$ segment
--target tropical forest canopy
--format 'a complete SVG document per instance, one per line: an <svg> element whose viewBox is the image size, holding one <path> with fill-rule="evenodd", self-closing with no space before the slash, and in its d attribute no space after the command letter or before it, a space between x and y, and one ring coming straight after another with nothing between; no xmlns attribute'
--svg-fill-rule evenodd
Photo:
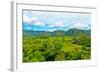
<svg viewBox="0 0 100 73"><path fill-rule="evenodd" d="M23 36L23 62L37 62L54 61L63 61L67 60L65 61L72 60L87 60L91 58L91 45L90 30L73 29L69 29L71 30L65 31L60 30L51 32L49 31L34 31L22 30L24 31Z"/></svg>

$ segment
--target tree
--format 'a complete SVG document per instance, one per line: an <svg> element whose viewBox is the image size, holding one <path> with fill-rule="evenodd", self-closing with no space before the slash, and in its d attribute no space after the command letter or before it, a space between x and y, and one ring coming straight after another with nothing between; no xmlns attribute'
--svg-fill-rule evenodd
<svg viewBox="0 0 100 73"><path fill-rule="evenodd" d="M54 36L60 36L65 35L65 31L59 30L55 31L53 33Z"/></svg>
<svg viewBox="0 0 100 73"><path fill-rule="evenodd" d="M72 42L73 44L84 45L88 47L91 47L91 38L89 36L82 34L81 35L73 38Z"/></svg>
<svg viewBox="0 0 100 73"><path fill-rule="evenodd" d="M64 52L58 52L55 57L55 61L60 61L65 60L65 56Z"/></svg>

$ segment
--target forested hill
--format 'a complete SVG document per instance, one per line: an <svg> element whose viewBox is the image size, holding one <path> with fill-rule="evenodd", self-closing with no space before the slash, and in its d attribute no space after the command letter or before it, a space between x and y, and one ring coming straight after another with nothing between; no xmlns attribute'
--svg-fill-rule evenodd
<svg viewBox="0 0 100 73"><path fill-rule="evenodd" d="M84 34L90 36L91 34L91 30L85 30L73 28L74 29L69 29L66 33L66 35L72 36L76 36L82 34Z"/></svg>
<svg viewBox="0 0 100 73"><path fill-rule="evenodd" d="M30 36L66 36L64 35L71 36L77 36L81 34L84 34L90 36L91 34L91 30L85 30L73 28L71 29L67 30L69 31L57 30L52 32L48 31L39 31L27 30L23 30L23 35Z"/></svg>

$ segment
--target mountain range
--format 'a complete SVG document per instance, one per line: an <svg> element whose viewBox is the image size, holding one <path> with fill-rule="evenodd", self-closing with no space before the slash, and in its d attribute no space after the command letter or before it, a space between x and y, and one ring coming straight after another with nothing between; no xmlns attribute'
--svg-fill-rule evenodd
<svg viewBox="0 0 100 73"><path fill-rule="evenodd" d="M69 29L68 31L58 30L50 32L51 31L39 31L27 30L23 30L23 35L30 36L66 36L64 35L71 36L77 36L81 34L84 34L90 36L91 34L91 30L86 30L74 28Z"/></svg>

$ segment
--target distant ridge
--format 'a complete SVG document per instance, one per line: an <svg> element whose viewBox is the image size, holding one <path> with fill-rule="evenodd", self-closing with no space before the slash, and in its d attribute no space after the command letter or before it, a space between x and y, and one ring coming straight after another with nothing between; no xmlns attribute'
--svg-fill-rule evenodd
<svg viewBox="0 0 100 73"><path fill-rule="evenodd" d="M73 29L69 29L66 33L66 35L72 36L76 36L80 34L84 34L90 36L91 34L91 30L86 30L74 28Z"/></svg>
<svg viewBox="0 0 100 73"><path fill-rule="evenodd" d="M70 29L68 31L58 30L52 32L48 31L39 31L27 30L23 30L23 35L32 36L66 36L64 35L71 36L77 36L81 34L84 34L90 36L91 34L91 30L86 30L74 28Z"/></svg>

